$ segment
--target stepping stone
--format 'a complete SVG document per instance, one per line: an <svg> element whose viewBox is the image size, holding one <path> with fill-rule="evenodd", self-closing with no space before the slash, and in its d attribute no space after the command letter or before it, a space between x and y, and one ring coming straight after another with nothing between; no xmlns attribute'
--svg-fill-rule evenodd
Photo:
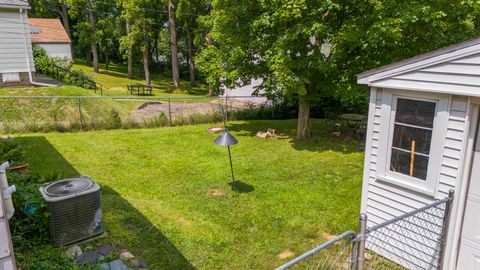
<svg viewBox="0 0 480 270"><path fill-rule="evenodd" d="M124 262L119 259L110 262L110 270L131 270Z"/></svg>
<svg viewBox="0 0 480 270"><path fill-rule="evenodd" d="M109 244L107 244L102 246L101 246L96 249L97 253L99 253L101 255L106 256L113 252L114 250L113 246Z"/></svg>
<svg viewBox="0 0 480 270"><path fill-rule="evenodd" d="M109 263L103 263L99 265L99 269L102 270L111 270L110 265Z"/></svg>
<svg viewBox="0 0 480 270"><path fill-rule="evenodd" d="M67 249L67 251L66 251L69 257L75 258L80 256L83 253L81 248L79 246L75 245Z"/></svg>
<svg viewBox="0 0 480 270"><path fill-rule="evenodd" d="M130 252L126 251L124 253L123 251L120 255L120 260L124 261L131 260L135 258L134 255L133 256Z"/></svg>
<svg viewBox="0 0 480 270"><path fill-rule="evenodd" d="M82 254L75 259L75 263L78 264L93 264L97 262L100 256L101 255L94 251L87 251Z"/></svg>
<svg viewBox="0 0 480 270"><path fill-rule="evenodd" d="M139 268L147 268L147 262L144 260L140 260L139 263Z"/></svg>

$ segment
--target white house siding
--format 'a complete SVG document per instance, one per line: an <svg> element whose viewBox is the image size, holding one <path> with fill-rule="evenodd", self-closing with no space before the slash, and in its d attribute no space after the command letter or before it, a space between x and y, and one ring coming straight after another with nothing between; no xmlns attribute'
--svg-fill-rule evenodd
<svg viewBox="0 0 480 270"><path fill-rule="evenodd" d="M28 72L28 67L25 48L25 37L26 40L29 59L31 64L30 67L30 71L34 71L34 68L29 26L27 22L27 15L25 10L23 15L20 14L18 9L0 9L0 73L19 72ZM21 18L23 16L23 26Z"/></svg>
<svg viewBox="0 0 480 270"><path fill-rule="evenodd" d="M412 90L420 90L470 96L480 96L480 54L473 54L468 56L453 59L449 61L431 65L409 72L391 76L387 78L370 83L371 86L388 88Z"/></svg>
<svg viewBox="0 0 480 270"><path fill-rule="evenodd" d="M387 158L378 151L381 143L382 131L382 121L389 121L388 117L382 118L382 106L386 106L382 98L384 91L390 91L389 89L375 88L371 96L369 114L373 115L370 119L368 135L365 163L365 168L362 204L362 211L368 215L368 226L372 226L383 222L431 203L438 199L446 197L449 190L455 188L461 177L461 172L464 143L467 136L466 122L469 108L468 104L469 100L465 97L452 95L449 100L448 122L443 145L434 147L442 147L442 155L437 184L434 197L426 195L380 180L377 173L378 169L377 162L380 158ZM422 239L427 244L430 240L428 235L417 235L413 232L408 235L397 235L404 243L412 239ZM435 252L428 243L423 250L427 253ZM381 254L381 250L371 249ZM391 243L398 247L403 245ZM416 263L421 265L421 261Z"/></svg>
<svg viewBox="0 0 480 270"><path fill-rule="evenodd" d="M15 264L13 258L13 248L11 244L11 241L8 221L4 212L3 203L3 197L0 191L0 269L5 270L11 270L15 269Z"/></svg>
<svg viewBox="0 0 480 270"><path fill-rule="evenodd" d="M62 58L71 59L71 49L70 44L66 43L36 43L35 45L42 47L46 52L48 56Z"/></svg>

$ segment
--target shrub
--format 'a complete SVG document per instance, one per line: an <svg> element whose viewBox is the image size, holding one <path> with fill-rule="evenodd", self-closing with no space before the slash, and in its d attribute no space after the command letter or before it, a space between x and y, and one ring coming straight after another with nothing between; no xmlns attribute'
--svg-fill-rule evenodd
<svg viewBox="0 0 480 270"><path fill-rule="evenodd" d="M49 222L49 217L46 204L38 190L41 184L53 180L60 179L59 175L54 174L49 177L43 177L37 174L19 174L9 171L7 175L10 184L16 185L17 191L12 194L15 210L15 214L9 221L12 234L12 239L15 250L16 259L20 267L25 270L32 269L77 269L61 249L50 245ZM20 145L10 139L2 139L0 142L0 157L2 160L17 161L23 161L24 155Z"/></svg>
<svg viewBox="0 0 480 270"><path fill-rule="evenodd" d="M24 152L14 140L6 138L8 139L1 139L0 142L0 162L8 161L12 164L19 164L23 162L24 162Z"/></svg>
<svg viewBox="0 0 480 270"><path fill-rule="evenodd" d="M93 80L91 76L84 72L80 70L73 70L71 61L61 58L53 58L49 57L44 49L38 46L34 46L33 53L36 71L39 74L49 76L61 81L67 84L81 87L91 89L95 88L95 83L92 83Z"/></svg>

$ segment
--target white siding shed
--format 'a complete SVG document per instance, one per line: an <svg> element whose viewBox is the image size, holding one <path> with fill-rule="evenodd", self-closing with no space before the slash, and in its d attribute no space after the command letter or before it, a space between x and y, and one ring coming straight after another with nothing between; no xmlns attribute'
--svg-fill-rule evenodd
<svg viewBox="0 0 480 270"><path fill-rule="evenodd" d="M468 219L469 200L477 199L468 186L480 181L480 179L473 179L470 175L480 171L480 167L473 166L475 153L475 135L477 130L480 90L480 39L476 39L439 50L366 72L358 75L358 83L371 86L361 209L368 215L368 226L378 224L431 203L447 196L450 189L455 190L455 197L447 240L445 269L456 269L459 255L471 264L461 264L461 269L476 269L470 267L474 261L480 262L480 227L466 237L464 230L472 231L463 221ZM417 101L435 104L435 110L432 115L432 127L426 127L408 122L400 122L398 114L405 113L397 108L399 100ZM416 150L414 137L420 132L428 134L421 138L428 138L424 151ZM408 121L425 122L428 118L421 114L422 108L417 108ZM465 241L474 241L475 253L462 246ZM413 171L423 169L426 176L415 176ZM394 153L407 153L401 162ZM417 159L429 160L427 164L415 163ZM404 138L408 129L417 129L410 134ZM397 136L401 130L402 137Z"/></svg>

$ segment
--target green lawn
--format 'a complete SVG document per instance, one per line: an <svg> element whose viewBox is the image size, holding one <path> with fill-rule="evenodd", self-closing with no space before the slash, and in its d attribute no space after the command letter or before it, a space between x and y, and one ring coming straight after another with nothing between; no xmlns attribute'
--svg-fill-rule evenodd
<svg viewBox="0 0 480 270"><path fill-rule="evenodd" d="M229 123L230 129L240 142L232 147L233 161L241 192L232 191L226 148L213 144L215 136L206 132L207 125L151 129L39 134L16 136L17 140L26 148L28 160L33 171L45 174L59 172L66 176L89 175L101 184L104 218L109 236L100 240L125 248L148 261L150 269L271 269L286 261L278 258L279 253L289 250L298 255L323 242L326 236L356 228L359 210L363 164L363 154L358 143L350 139L319 133L312 139L304 141L292 141L296 121L241 121ZM256 131L274 127L281 136L275 139L262 139L255 136ZM327 129L325 121L317 120L313 122L313 130L320 132ZM213 189L225 195L212 196Z"/></svg>
<svg viewBox="0 0 480 270"><path fill-rule="evenodd" d="M138 71L136 68L135 70L133 79L128 79L126 65L110 64L108 70L104 69L105 65L101 64L99 74L93 72L92 67L85 65L86 64L79 59L73 66L74 69L81 70L92 76L94 80L102 85L104 89L104 94L109 95L127 95L127 85L132 84L145 84L144 78L138 77ZM190 87L188 80L181 80L181 88L183 92L179 93L176 91L172 94L173 87L172 78L162 75L152 73L151 77L152 79L152 85L154 88L153 94L159 96L179 96L202 95L208 95L208 87L200 81L196 87Z"/></svg>

